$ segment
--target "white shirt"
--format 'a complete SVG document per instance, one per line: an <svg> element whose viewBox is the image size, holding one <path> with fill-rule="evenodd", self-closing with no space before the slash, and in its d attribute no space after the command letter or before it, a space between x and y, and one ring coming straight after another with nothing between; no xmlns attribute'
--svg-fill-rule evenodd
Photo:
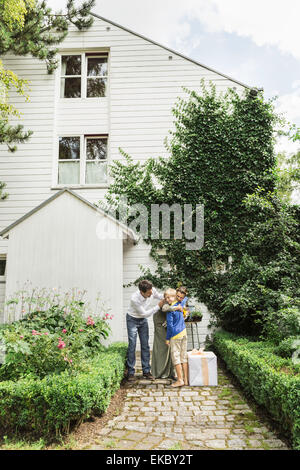
<svg viewBox="0 0 300 470"><path fill-rule="evenodd" d="M161 300L164 298L163 294L158 293L156 289L152 287L152 294L150 297L146 298L142 296L139 290L132 295L128 312L129 315L135 318L147 318L157 312L161 308L157 305L147 310L147 308L153 299Z"/></svg>

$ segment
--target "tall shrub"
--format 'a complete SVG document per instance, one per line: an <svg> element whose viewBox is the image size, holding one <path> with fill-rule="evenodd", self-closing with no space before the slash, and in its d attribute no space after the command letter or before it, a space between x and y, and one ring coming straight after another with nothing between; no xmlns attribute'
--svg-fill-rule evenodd
<svg viewBox="0 0 300 470"><path fill-rule="evenodd" d="M284 233L284 222L288 221L285 239L291 238L283 248L287 255L283 269L285 273L285 284L289 284L289 268L297 248L293 247L297 214L293 214L276 200L276 161L274 151L275 129L280 121L274 110L273 100L266 101L261 92L246 90L242 96L231 90L224 94L217 93L215 87L206 88L203 81L201 94L186 89L187 99L179 99L173 110L175 127L167 144L170 155L168 159L163 158L149 159L144 164L136 163L123 151L124 161L115 162L111 167L111 174L114 179L107 196L107 202L110 209L117 208L121 195L126 196L130 205L140 203L146 206L150 214L150 204L190 204L195 208L196 204L204 204L204 246L199 250L186 250L185 239L175 239L171 226L171 240L149 238L145 241L151 244L151 253L158 265L156 272L144 270L142 275L150 278L159 286L175 285L178 281L187 285L192 293L214 311L216 321L231 329L258 333L261 329L259 324L260 316L257 312L266 311L264 291L257 297L258 284L264 284L258 275L266 279L269 261L274 263L273 270L277 271L276 262L280 260L282 239L275 237ZM162 247L166 250L166 260L171 269L165 269L157 253ZM247 285L247 281L252 275L257 277L256 288ZM276 228L276 235L272 239L272 228ZM273 241L277 247L273 255ZM264 230L268 233L260 239ZM278 281L274 288L281 287ZM257 248L257 256L253 254Z"/></svg>

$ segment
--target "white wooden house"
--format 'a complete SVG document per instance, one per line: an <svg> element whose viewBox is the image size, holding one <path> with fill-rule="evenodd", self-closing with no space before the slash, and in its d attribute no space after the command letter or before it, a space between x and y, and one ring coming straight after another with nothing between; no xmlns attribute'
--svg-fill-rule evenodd
<svg viewBox="0 0 300 470"><path fill-rule="evenodd" d="M51 288L59 286L67 289L71 287L87 288L91 299L99 289L115 315L112 321L113 340L127 340L125 316L134 287L123 289L125 285L136 279L140 274L139 265L153 266L153 261L149 256L149 247L143 242L136 243L134 234L121 226L121 238L108 241L95 236L97 224L104 215L92 204L103 199L109 183L106 170L107 164L113 160L122 158L119 151L120 147L135 160L144 160L150 157L168 156L163 142L173 124L172 108L178 97L185 97L183 86L200 92L200 80L212 81L220 92L230 87L242 92L246 85L95 14L94 25L88 30L80 33L74 26L60 47L58 68L53 76L47 74L45 63L29 56L19 57L8 55L2 58L5 66L30 82L30 102L12 94L12 101L22 113L22 124L35 132L28 143L19 145L16 154L9 154L5 146L0 146L0 179L7 184L8 199L0 202L0 304L27 280L39 286ZM207 333L208 313L202 305L206 313L201 324L201 337L203 341ZM150 318L149 324L152 338L152 322ZM111 219L108 224L117 224Z"/></svg>

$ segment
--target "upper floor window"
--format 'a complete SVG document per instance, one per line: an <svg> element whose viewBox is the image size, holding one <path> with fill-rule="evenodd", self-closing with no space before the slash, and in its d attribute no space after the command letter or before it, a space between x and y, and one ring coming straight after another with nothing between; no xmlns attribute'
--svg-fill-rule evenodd
<svg viewBox="0 0 300 470"><path fill-rule="evenodd" d="M58 184L71 185L78 184L83 185L107 183L107 136L96 135L88 136L68 136L59 138L59 151L58 174Z"/></svg>
<svg viewBox="0 0 300 470"><path fill-rule="evenodd" d="M79 54L61 55L60 98L90 98L105 97L107 88L108 66L108 53L87 53L83 54Z"/></svg>

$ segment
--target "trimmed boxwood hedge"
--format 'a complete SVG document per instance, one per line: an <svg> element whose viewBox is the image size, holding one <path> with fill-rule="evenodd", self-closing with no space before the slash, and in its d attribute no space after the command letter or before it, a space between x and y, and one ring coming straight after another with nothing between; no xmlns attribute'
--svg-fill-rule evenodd
<svg viewBox="0 0 300 470"><path fill-rule="evenodd" d="M272 353L271 345L260 342L251 341L223 331L219 331L214 333L214 346L217 352L226 363L228 367L237 378L244 389L249 392L258 404L264 405L274 419L279 422L283 430L291 436L292 444L294 449L300 450L300 370L299 365L293 365L291 360L283 359Z"/></svg>
<svg viewBox="0 0 300 470"><path fill-rule="evenodd" d="M16 382L10 381L0 382L0 430L8 432L32 432L36 435L47 438L68 433L71 425L77 425L92 414L99 415L106 410L110 402L111 397L119 387L124 374L127 345L123 343L115 343L103 352L86 362L85 372L71 374L67 372L47 376L40 380L35 377L22 379Z"/></svg>

